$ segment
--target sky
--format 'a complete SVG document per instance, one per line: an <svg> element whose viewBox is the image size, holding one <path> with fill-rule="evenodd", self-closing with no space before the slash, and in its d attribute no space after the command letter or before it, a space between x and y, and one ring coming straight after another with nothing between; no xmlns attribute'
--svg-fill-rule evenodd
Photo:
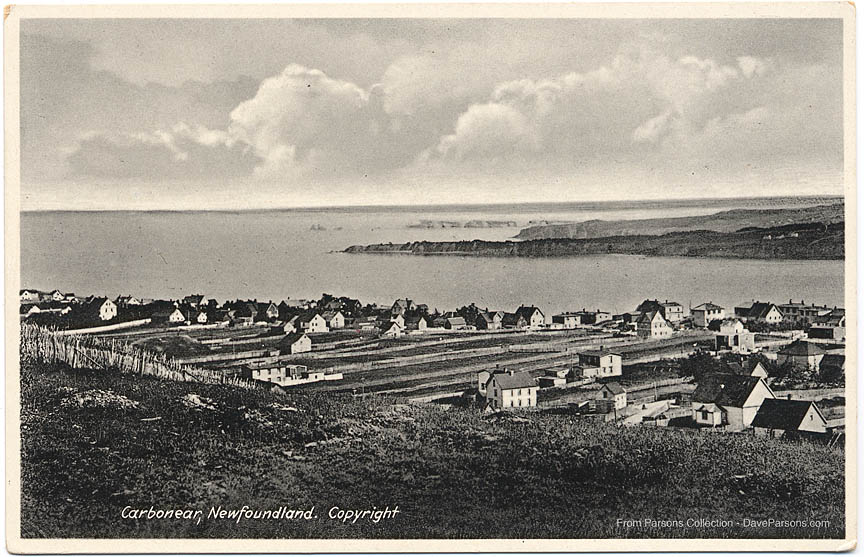
<svg viewBox="0 0 864 557"><path fill-rule="evenodd" d="M347 205L476 203L843 194L842 21L749 19L679 20L563 19L271 19L267 20L153 19L34 19L21 22L21 156L23 209L227 209Z"/></svg>

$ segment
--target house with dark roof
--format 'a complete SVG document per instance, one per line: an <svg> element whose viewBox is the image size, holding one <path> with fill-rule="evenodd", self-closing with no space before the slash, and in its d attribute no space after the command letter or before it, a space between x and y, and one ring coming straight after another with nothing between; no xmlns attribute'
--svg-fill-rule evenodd
<svg viewBox="0 0 864 557"><path fill-rule="evenodd" d="M192 294L184 297L181 302L182 304L199 308L202 306L207 305L207 301L203 295L199 294Z"/></svg>
<svg viewBox="0 0 864 557"><path fill-rule="evenodd" d="M532 306L520 306L515 313L523 318L526 322L528 327L533 329L545 327L545 317L543 313L539 308Z"/></svg>
<svg viewBox="0 0 864 557"><path fill-rule="evenodd" d="M553 327L568 329L574 329L578 327L582 324L581 317L577 312L566 312L558 314L552 316L552 323Z"/></svg>
<svg viewBox="0 0 864 557"><path fill-rule="evenodd" d="M640 318L637 320L636 327L637 336L644 339L649 339L666 338L672 335L673 331L668 321L663 316L659 310L652 310L641 314Z"/></svg>
<svg viewBox="0 0 864 557"><path fill-rule="evenodd" d="M413 311L415 309L414 302L410 299L399 299L395 300L390 310L392 315L404 315L405 313Z"/></svg>
<svg viewBox="0 0 864 557"><path fill-rule="evenodd" d="M256 302L255 305L256 317L256 321L267 321L276 320L279 316L279 310L277 305L272 302Z"/></svg>
<svg viewBox="0 0 864 557"><path fill-rule="evenodd" d="M518 313L508 313L503 314L502 321L502 328L511 329L524 329L529 327L529 324L524 317Z"/></svg>
<svg viewBox="0 0 864 557"><path fill-rule="evenodd" d="M429 326L429 319L423 315L419 315L415 314L405 319L405 329L412 331L425 331Z"/></svg>
<svg viewBox="0 0 864 557"><path fill-rule="evenodd" d="M811 323L815 321L820 315L824 315L830 311L828 307L823 305L819 306L813 303L808 305L802 300L799 302L794 302L790 299L788 303L784 304L779 304L778 307L783 315L784 320L796 322Z"/></svg>
<svg viewBox="0 0 864 557"><path fill-rule="evenodd" d="M775 399L765 399L751 423L756 435L778 437L791 432L815 434L825 434L828 430L828 422L818 407L813 401L803 400Z"/></svg>
<svg viewBox="0 0 864 557"><path fill-rule="evenodd" d="M783 322L783 314L779 308L774 303L757 301L749 305L736 306L734 309L734 315L743 321L748 322L757 322L771 324L777 324Z"/></svg>
<svg viewBox="0 0 864 557"><path fill-rule="evenodd" d="M755 357L741 363L737 362L731 362L727 364L727 366L732 374L736 375L745 376L760 377L766 379L768 378L768 371L764 363Z"/></svg>
<svg viewBox="0 0 864 557"><path fill-rule="evenodd" d="M778 364L790 364L794 366L813 370L817 370L822 359L826 355L826 350L819 345L808 341L799 339L786 346L778 351Z"/></svg>
<svg viewBox="0 0 864 557"><path fill-rule="evenodd" d="M37 302L41 300L42 293L38 290L32 289L21 289L19 293L20 302L25 303L33 303Z"/></svg>
<svg viewBox="0 0 864 557"><path fill-rule="evenodd" d="M444 328L448 330L465 330L467 327L467 325L464 318L460 316L456 316L452 317L448 317L444 322Z"/></svg>
<svg viewBox="0 0 864 557"><path fill-rule="evenodd" d="M82 306L82 312L90 317L94 317L100 320L105 321L111 320L117 316L117 306L114 302L107 298L101 297L90 299L87 303Z"/></svg>
<svg viewBox="0 0 864 557"><path fill-rule="evenodd" d="M698 327L707 327L713 320L722 320L725 316L725 309L721 306L708 302L699 305L691 309L690 312L692 319L694 325Z"/></svg>
<svg viewBox="0 0 864 557"><path fill-rule="evenodd" d="M591 350L583 351L578 353L578 359L579 365L573 367L573 373L580 373L581 377L573 377L573 379L588 378L598 378L622 376L622 356L620 353L610 350L602 348L598 350Z"/></svg>
<svg viewBox="0 0 864 557"><path fill-rule="evenodd" d="M694 422L701 425L718 426L726 426L733 430L740 430L750 426L759 408L765 399L776 397L764 378L729 374L710 374L702 377L692 396L691 409Z"/></svg>
<svg viewBox="0 0 864 557"><path fill-rule="evenodd" d="M502 328L503 324L504 312L498 311L483 311L478 314L475 324L475 327L479 330L497 330Z"/></svg>
<svg viewBox="0 0 864 557"><path fill-rule="evenodd" d="M515 372L511 370L501 373L492 373L485 386L485 395L488 406L493 409L505 409L533 407L537 405L537 393L539 389L537 381L527 372Z"/></svg>
<svg viewBox="0 0 864 557"><path fill-rule="evenodd" d="M334 311L326 311L321 314L328 326L330 330L337 329L341 329L345 327L345 317L341 310Z"/></svg>
<svg viewBox="0 0 864 557"><path fill-rule="evenodd" d="M601 399L613 402L615 410L620 410L626 408L627 404L627 393L619 383L615 382L610 382L602 385L600 389Z"/></svg>
<svg viewBox="0 0 864 557"><path fill-rule="evenodd" d="M680 303L667 300L660 302L656 299L654 300L646 299L636 308L636 312L640 314L656 311L660 312L667 321L674 324L680 322L684 317L684 308Z"/></svg>
<svg viewBox="0 0 864 557"><path fill-rule="evenodd" d="M397 322L393 321L381 321L378 326L378 336L382 337L393 338L401 336L403 333L403 329Z"/></svg>
<svg viewBox="0 0 864 557"><path fill-rule="evenodd" d="M152 313L151 318L151 322L155 324L170 325L174 325L183 323L188 319L182 310L176 307L172 308L173 309L159 310Z"/></svg>
<svg viewBox="0 0 864 557"><path fill-rule="evenodd" d="M298 321L299 326L299 330L305 331L309 333L328 332L329 328L327 322L319 312L313 310L300 314Z"/></svg>
<svg viewBox="0 0 864 557"><path fill-rule="evenodd" d="M312 350L312 342L309 336L302 332L297 332L286 335L276 344L281 354L285 355L309 352Z"/></svg>

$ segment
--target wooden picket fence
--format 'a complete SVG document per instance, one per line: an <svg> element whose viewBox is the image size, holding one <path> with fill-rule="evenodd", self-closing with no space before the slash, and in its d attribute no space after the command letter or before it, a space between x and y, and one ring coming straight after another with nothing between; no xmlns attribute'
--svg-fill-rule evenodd
<svg viewBox="0 0 864 557"><path fill-rule="evenodd" d="M231 377L217 371L198 368L180 363L171 358L159 353L139 349L117 338L104 339L99 337L80 335L61 335L51 330L29 323L21 323L20 354L22 358L29 357L36 361L50 364L62 362L74 368L114 369L126 374L150 375L170 380L232 385L243 388L255 389L260 387L254 382L240 377Z"/></svg>

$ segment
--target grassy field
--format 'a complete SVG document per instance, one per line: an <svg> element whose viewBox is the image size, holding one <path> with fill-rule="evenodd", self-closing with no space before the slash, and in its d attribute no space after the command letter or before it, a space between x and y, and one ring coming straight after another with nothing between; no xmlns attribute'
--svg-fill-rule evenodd
<svg viewBox="0 0 864 557"><path fill-rule="evenodd" d="M843 452L822 446L733 435L641 427L625 429L559 414L532 412L517 418L425 405L396 405L384 397L355 398L330 394L278 395L223 386L182 383L96 371L50 368L24 361L22 372L22 536L27 537L201 537L324 538L395 537L399 538L765 537L839 538L843 536ZM827 527L775 528L624 527L618 520L648 518L661 520L716 519L828 520ZM314 508L311 520L240 520L206 518L211 506L231 509ZM123 508L162 508L201 509L204 520L122 519ZM365 519L352 524L328 518L329 509L381 509L399 505L400 515L376 523Z"/></svg>

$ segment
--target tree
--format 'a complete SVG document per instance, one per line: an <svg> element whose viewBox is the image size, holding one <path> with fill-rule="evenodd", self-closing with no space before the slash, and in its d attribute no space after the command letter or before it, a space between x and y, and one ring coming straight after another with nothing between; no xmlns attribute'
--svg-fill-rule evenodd
<svg viewBox="0 0 864 557"><path fill-rule="evenodd" d="M698 351L693 354L681 362L679 369L679 375L682 377L693 377L698 383L704 375L716 373L726 373L728 370L725 364L708 353L703 351Z"/></svg>

